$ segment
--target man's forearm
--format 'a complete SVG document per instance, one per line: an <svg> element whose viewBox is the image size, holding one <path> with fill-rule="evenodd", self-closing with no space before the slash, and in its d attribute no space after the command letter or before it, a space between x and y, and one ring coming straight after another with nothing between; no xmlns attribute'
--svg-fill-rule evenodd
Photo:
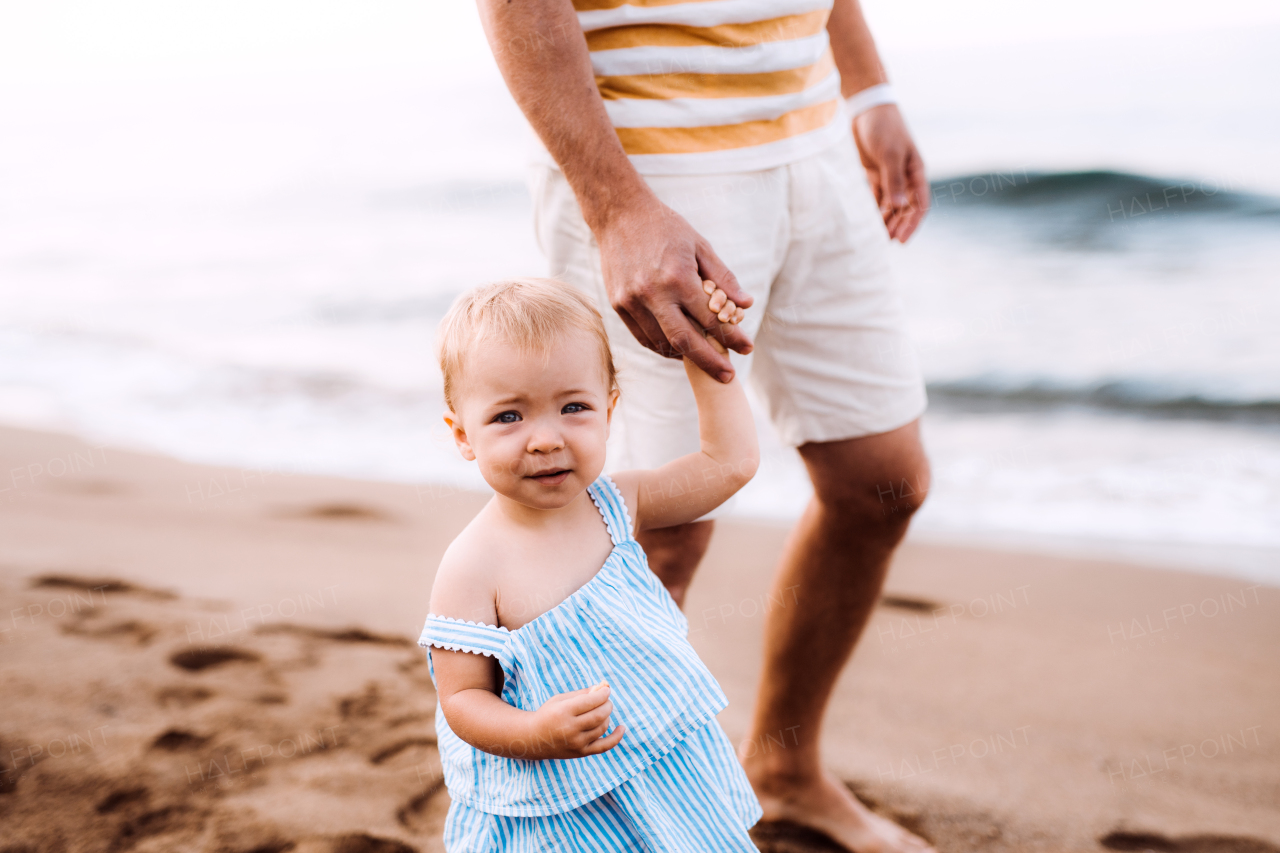
<svg viewBox="0 0 1280 853"><path fill-rule="evenodd" d="M498 65L512 95L575 191L587 223L594 231L607 224L614 213L632 205L635 200L652 196L650 191L627 158L598 93L587 47L571 0L478 0L482 23Z"/></svg>
<svg viewBox="0 0 1280 853"><path fill-rule="evenodd" d="M887 82L888 78L880 59L871 33L863 16L858 0L835 0L828 22L827 28L834 59L841 76L842 94L847 97L872 86Z"/></svg>

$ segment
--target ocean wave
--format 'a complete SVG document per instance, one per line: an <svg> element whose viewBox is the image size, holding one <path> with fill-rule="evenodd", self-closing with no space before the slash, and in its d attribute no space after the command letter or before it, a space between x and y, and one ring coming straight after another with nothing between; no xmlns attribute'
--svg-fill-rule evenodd
<svg viewBox="0 0 1280 853"><path fill-rule="evenodd" d="M1280 424L1280 397L1262 397L1234 396L1190 388L1183 384L1145 379L1113 379L1077 384L1042 378L1028 379L987 376L958 380L929 382L927 386L931 404L941 408L985 413L1045 411L1072 408L1113 411L1151 417L1244 422L1269 425Z"/></svg>
<svg viewBox="0 0 1280 853"><path fill-rule="evenodd" d="M1024 211L1029 208L1087 214L1112 222L1116 217L1158 213L1267 218L1280 223L1280 199L1239 190L1229 183L1215 180L1166 179L1114 171L1049 172L1013 171L963 175L939 180L931 184L935 205L975 205Z"/></svg>
<svg viewBox="0 0 1280 853"><path fill-rule="evenodd" d="M1280 228L1280 198L1248 192L1227 182L1211 180L1167 179L1114 171L1046 172L1015 170L961 175L931 183L933 204L929 219L943 227L975 225L991 238L1019 237L1033 243L1080 251L1132 251L1146 249L1184 253L1226 241L1275 239L1273 232Z"/></svg>

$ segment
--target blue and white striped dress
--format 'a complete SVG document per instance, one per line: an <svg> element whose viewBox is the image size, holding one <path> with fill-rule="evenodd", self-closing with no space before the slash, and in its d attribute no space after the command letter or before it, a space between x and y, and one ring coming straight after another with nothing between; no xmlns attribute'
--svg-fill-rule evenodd
<svg viewBox="0 0 1280 853"><path fill-rule="evenodd" d="M618 745L603 754L574 759L523 760L492 755L471 747L452 732L440 706L436 712L436 727L444 774L452 801L444 829L448 853L488 853L494 851L647 851L651 853L725 851L757 852L746 831L762 816L760 806L715 715L727 705L726 697L687 640L687 621L649 567L621 495L608 475L601 475L588 489L615 546L597 575L565 600L516 631L429 614L419 642L429 653L432 646L496 657L504 675L502 699L517 708L534 711L553 696L608 681L614 708L610 726L624 724L628 730Z"/></svg>

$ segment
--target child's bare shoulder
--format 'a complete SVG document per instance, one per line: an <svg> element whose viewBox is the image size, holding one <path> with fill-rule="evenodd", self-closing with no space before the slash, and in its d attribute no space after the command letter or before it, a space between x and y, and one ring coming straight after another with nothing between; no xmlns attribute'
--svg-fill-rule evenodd
<svg viewBox="0 0 1280 853"><path fill-rule="evenodd" d="M451 618L496 624L496 573L494 567L502 565L500 550L496 537L487 534L483 513L474 519L450 544L441 559L431 591L430 612Z"/></svg>
<svg viewBox="0 0 1280 853"><path fill-rule="evenodd" d="M636 469L611 473L609 476L621 495L627 511L632 520L633 525L638 524L638 494L641 487L641 483L645 475L652 472Z"/></svg>

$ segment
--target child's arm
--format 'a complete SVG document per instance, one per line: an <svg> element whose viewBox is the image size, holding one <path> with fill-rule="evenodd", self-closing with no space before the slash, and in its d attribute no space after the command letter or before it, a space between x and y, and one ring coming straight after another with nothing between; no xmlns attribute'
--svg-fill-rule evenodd
<svg viewBox="0 0 1280 853"><path fill-rule="evenodd" d="M612 477L626 496L634 495L636 531L677 525L695 520L726 501L754 476L759 462L759 447L753 419L745 394L737 377L726 385L712 378L685 358L685 369L696 400L700 442L700 452L685 455L657 469L620 472ZM712 335L709 339L720 351L724 349Z"/></svg>
<svg viewBox="0 0 1280 853"><path fill-rule="evenodd" d="M497 694L499 681L494 660L474 653L451 651L435 648L432 653L440 704L451 728L461 739L477 749L499 756L526 759L567 759L602 753L614 747L624 735L625 726L619 725L608 736L604 737L613 708L608 685L603 684L552 697L536 711L520 710L504 702Z"/></svg>
<svg viewBox="0 0 1280 853"><path fill-rule="evenodd" d="M613 708L607 684L554 696L535 711L519 710L500 699L502 673L497 659L474 653L431 648L439 702L450 727L465 742L482 751L501 756L525 759L568 759L605 752L617 744L626 730L620 725L604 737ZM432 590L431 612L497 625L497 615L491 588L486 590L482 571L465 571L453 546L442 563Z"/></svg>

